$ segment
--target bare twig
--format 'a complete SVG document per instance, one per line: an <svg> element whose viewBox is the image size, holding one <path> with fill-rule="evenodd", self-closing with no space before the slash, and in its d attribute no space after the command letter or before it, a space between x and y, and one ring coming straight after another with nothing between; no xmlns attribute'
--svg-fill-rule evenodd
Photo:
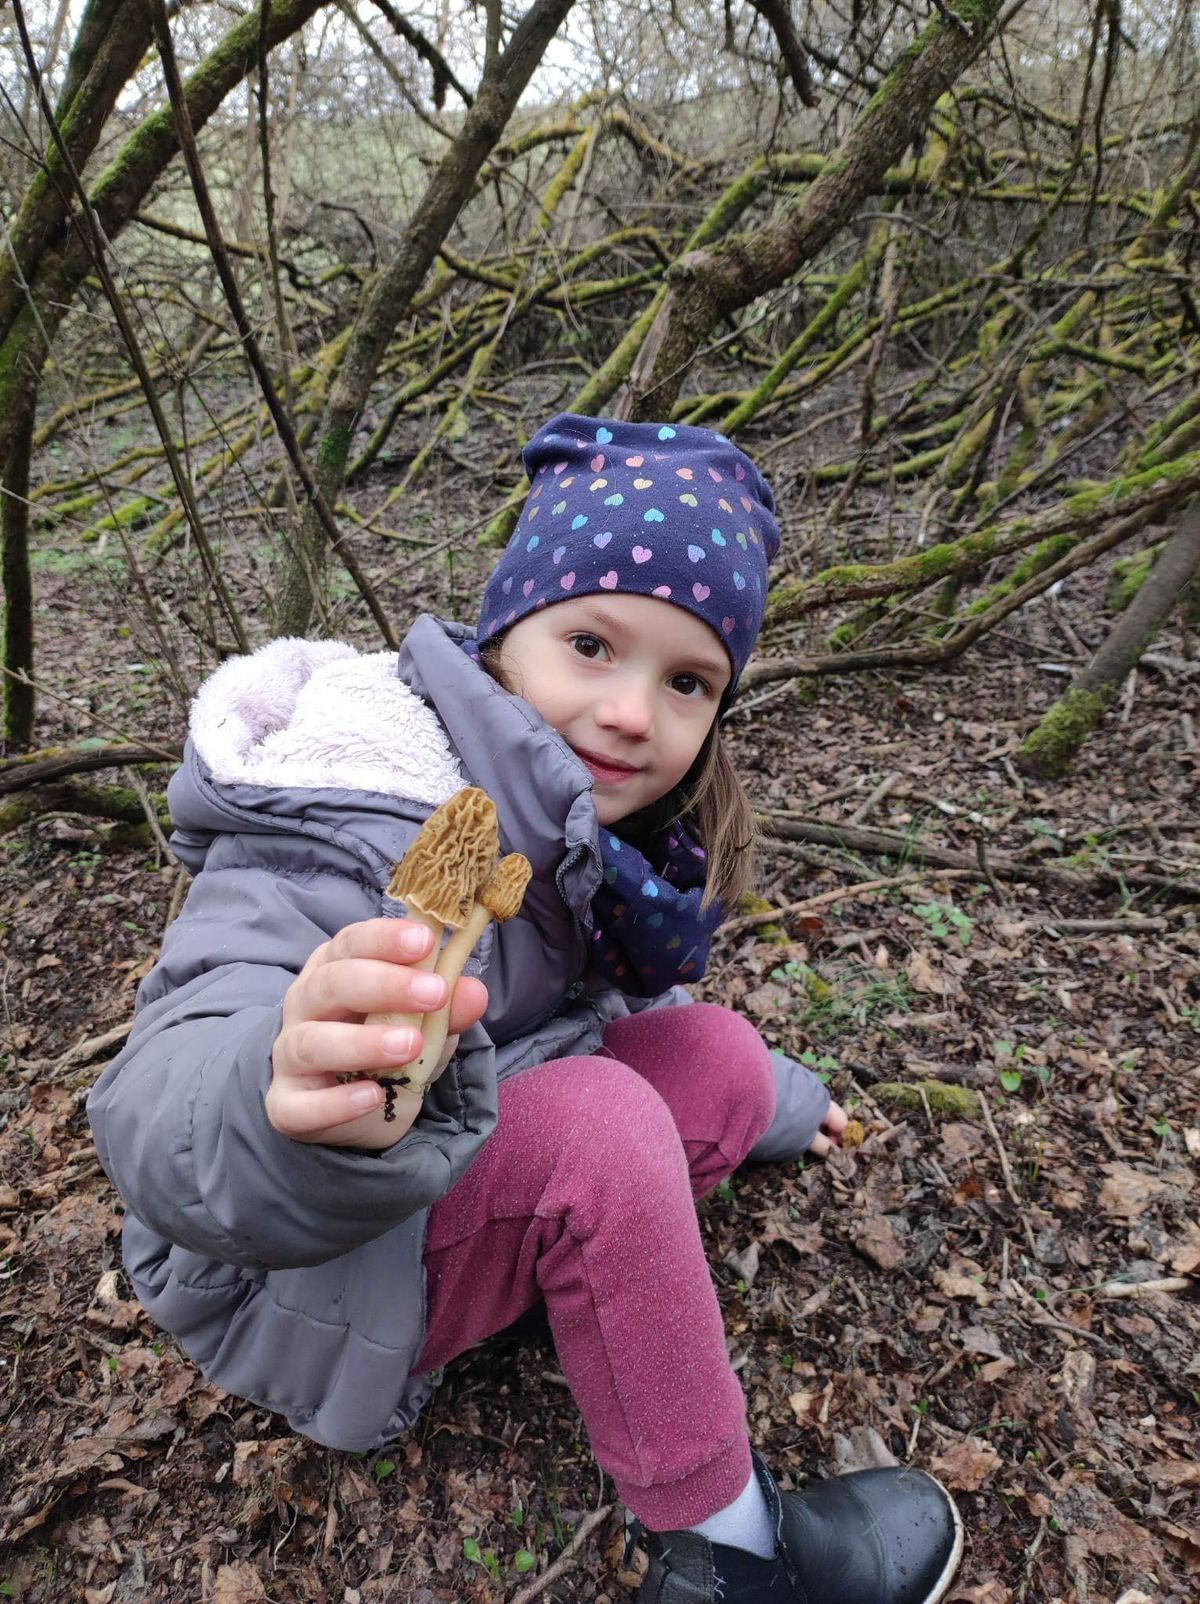
<svg viewBox="0 0 1200 1604"><path fill-rule="evenodd" d="M200 161L183 84L178 71L164 0L150 0L155 35L179 140L216 269L239 336L283 446L302 483L311 508L351 576L389 647L397 650L399 642L391 622L360 564L345 540L300 447L285 407L280 402L272 376L262 355L227 254ZM238 636L243 652L249 648Z"/></svg>
<svg viewBox="0 0 1200 1604"><path fill-rule="evenodd" d="M850 817L849 823L862 824L896 786L902 777L899 773L893 772L885 777L872 791L860 806Z"/></svg>
<svg viewBox="0 0 1200 1604"><path fill-rule="evenodd" d="M1181 1276L1134 1282L1115 1281L1106 1283L1096 1290L1094 1297L1108 1299L1137 1299L1155 1294L1181 1292L1187 1290L1197 1284L1190 1278Z"/></svg>
<svg viewBox="0 0 1200 1604"><path fill-rule="evenodd" d="M839 902L853 900L881 890L890 890L898 886L935 875L940 879L978 878L974 870L966 869L937 870L924 869L867 881L839 888L768 911L737 917L719 926L720 934L727 935L790 918Z"/></svg>
<svg viewBox="0 0 1200 1604"><path fill-rule="evenodd" d="M1031 1254L1035 1261L1040 1257L1027 1215L1016 1190L1007 1154L994 1121L985 1093L980 1089L977 1094L984 1119L997 1153L1007 1193L1018 1213Z"/></svg>
<svg viewBox="0 0 1200 1604"><path fill-rule="evenodd" d="M596 1528L604 1523L612 1513L613 1505L607 1504L589 1514L580 1523L562 1554L532 1584L513 1596L508 1604L530 1604L571 1568L580 1550Z"/></svg>

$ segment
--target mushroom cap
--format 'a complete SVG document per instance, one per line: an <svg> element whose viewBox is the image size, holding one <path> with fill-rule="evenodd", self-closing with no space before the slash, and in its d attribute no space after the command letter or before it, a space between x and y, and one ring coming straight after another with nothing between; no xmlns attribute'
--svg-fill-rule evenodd
<svg viewBox="0 0 1200 1604"><path fill-rule="evenodd" d="M501 859L478 892L478 901L495 920L502 922L512 918L520 907L533 870L529 860L520 853L511 853Z"/></svg>
<svg viewBox="0 0 1200 1604"><path fill-rule="evenodd" d="M482 789L465 786L430 815L414 838L402 860L394 867L387 894L413 911L429 915L446 925L461 929L475 904L482 883L488 879L499 852L499 830L495 805Z"/></svg>

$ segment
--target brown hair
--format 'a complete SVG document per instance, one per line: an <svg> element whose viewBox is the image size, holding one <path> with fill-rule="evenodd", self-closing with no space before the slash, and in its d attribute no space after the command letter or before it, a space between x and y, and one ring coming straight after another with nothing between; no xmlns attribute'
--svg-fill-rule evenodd
<svg viewBox="0 0 1200 1604"><path fill-rule="evenodd" d="M702 909L719 899L730 910L754 882L758 831L750 800L734 768L723 740L718 718L713 723L688 773L672 792L621 821L621 837L648 855L657 835L678 819L707 852L708 866ZM507 690L514 691L501 669L501 639L495 636L480 646L480 665Z"/></svg>

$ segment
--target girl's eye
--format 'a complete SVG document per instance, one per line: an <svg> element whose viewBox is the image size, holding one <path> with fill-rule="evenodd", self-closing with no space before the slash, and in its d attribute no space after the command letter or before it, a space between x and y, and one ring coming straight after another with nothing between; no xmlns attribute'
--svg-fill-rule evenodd
<svg viewBox="0 0 1200 1604"><path fill-rule="evenodd" d="M569 637L569 643L575 651L586 658L593 660L601 656L605 649L598 637L585 633L578 633Z"/></svg>
<svg viewBox="0 0 1200 1604"><path fill-rule="evenodd" d="M697 675L689 673L684 673L674 676L671 683L674 689L686 697L692 698L708 696L710 690L709 684Z"/></svg>

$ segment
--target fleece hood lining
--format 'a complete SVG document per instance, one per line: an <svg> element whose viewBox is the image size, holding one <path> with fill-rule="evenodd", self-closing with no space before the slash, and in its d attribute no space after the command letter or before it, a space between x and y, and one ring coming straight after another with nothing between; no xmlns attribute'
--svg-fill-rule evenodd
<svg viewBox="0 0 1200 1604"><path fill-rule="evenodd" d="M247 656L228 659L202 686L192 707L190 731L196 750L217 783L306 789L334 787L360 789L438 807L467 782L437 714L397 676L394 652L362 654L346 643L285 638L273 641Z"/></svg>

